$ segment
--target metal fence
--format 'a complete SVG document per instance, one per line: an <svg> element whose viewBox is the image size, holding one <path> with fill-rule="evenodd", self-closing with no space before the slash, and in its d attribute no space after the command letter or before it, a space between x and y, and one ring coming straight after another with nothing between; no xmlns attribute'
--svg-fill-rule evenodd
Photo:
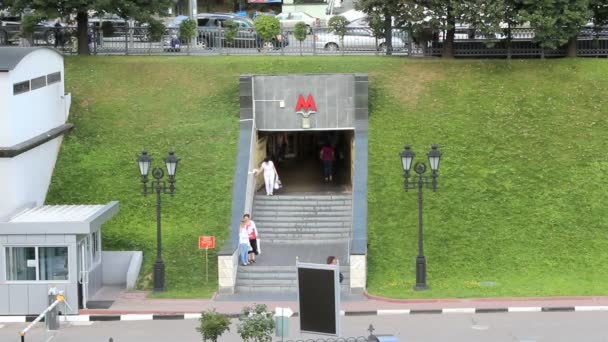
<svg viewBox="0 0 608 342"><path fill-rule="evenodd" d="M254 30L239 30L233 39L228 38L225 30L199 30L195 39L190 43L180 39L178 29L167 29L160 39L152 39L147 27L137 27L116 31L111 36L104 35L102 29L88 29L88 43L92 54L107 55L265 55L378 55L386 53L387 45L384 38L375 38L368 27L350 28L342 39L328 29L320 27L312 27L303 41L298 41L292 31L285 29L269 42L262 42ZM510 43L504 35L483 36L474 31L456 33L454 45L454 55L458 57L560 57L566 55L566 48L544 49L534 41L534 31L528 28L513 28ZM50 28L38 28L30 40L18 39L18 33L3 31L0 27L0 45L41 46L53 47L66 54L77 54L77 32L75 27L65 27L60 29ZM405 31L393 28L392 55L417 56L441 56L443 48L443 34L437 34L431 42L414 42ZM581 31L577 43L577 56L608 57L608 28L600 33Z"/></svg>

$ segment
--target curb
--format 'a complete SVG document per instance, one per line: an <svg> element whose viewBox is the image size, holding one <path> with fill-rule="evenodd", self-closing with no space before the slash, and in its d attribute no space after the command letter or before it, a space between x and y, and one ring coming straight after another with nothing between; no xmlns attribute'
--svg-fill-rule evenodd
<svg viewBox="0 0 608 342"><path fill-rule="evenodd" d="M449 314L469 314L502 313L539 312L604 312L608 311L608 306L566 306L562 307L515 307L493 308L450 308L425 310L407 309L373 310L365 311L340 311L341 316L372 316L395 315L426 315ZM60 316L60 322L84 322L107 321L133 321L156 320L177 320L200 319L201 313L164 314L160 313L154 313L146 314L140 313L138 314L91 314ZM25 315L23 316L0 316L0 323L23 323L33 321L37 316ZM235 318L239 317L239 313L229 313L225 315L231 318ZM297 312L291 317L298 317Z"/></svg>

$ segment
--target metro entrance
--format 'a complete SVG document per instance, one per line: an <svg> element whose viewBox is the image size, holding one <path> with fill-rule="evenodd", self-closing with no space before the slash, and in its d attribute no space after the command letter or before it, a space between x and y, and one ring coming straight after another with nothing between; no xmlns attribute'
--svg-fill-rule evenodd
<svg viewBox="0 0 608 342"><path fill-rule="evenodd" d="M352 153L354 146L354 135L352 130L337 130L335 131L322 131L258 132L258 146L256 159L261 161L265 156L270 157L274 162L284 187L281 193L306 192L338 192L351 191L353 167ZM325 181L323 175L323 166L320 157L320 150L326 144L333 146L335 153L332 181Z"/></svg>

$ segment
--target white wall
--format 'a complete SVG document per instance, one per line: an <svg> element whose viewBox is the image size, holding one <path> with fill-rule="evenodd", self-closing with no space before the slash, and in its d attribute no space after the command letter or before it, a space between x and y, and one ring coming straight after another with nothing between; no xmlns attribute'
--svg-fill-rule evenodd
<svg viewBox="0 0 608 342"><path fill-rule="evenodd" d="M14 70L10 71L4 81L2 97L6 99L7 107L0 115L4 116L2 120L4 124L0 126L0 146L8 147L22 142L45 132L66 122L66 106L62 98L64 94L64 76L63 57L56 52L49 49L39 49L24 57ZM53 73L59 71L61 72L61 82L60 82L18 95L13 95L12 84Z"/></svg>
<svg viewBox="0 0 608 342"><path fill-rule="evenodd" d="M0 114L0 147L11 147L66 123L70 97L64 94L64 74L63 57L55 51L48 49L39 49L24 57L14 70L7 73L0 73ZM5 220L16 211L28 206L43 204L46 196L61 143L63 137L59 137L12 158L0 158L0 179L4 180L0 202L0 221ZM44 87L21 94L13 95L13 84L34 78L46 75L61 71L61 81Z"/></svg>
<svg viewBox="0 0 608 342"><path fill-rule="evenodd" d="M62 139L61 136L50 141L13 158L0 158L0 179L6 180L2 186L2 196L0 196L0 221L8 219L8 215L15 214L16 210L21 209L25 206L29 207L43 205L50 182Z"/></svg>

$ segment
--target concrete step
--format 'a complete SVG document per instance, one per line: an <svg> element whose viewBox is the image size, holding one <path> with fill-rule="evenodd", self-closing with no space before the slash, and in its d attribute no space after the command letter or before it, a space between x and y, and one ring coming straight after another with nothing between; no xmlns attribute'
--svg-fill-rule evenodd
<svg viewBox="0 0 608 342"><path fill-rule="evenodd" d="M261 234L272 233L276 234L283 233L313 234L318 233L348 233L351 231L350 227L322 227L308 228L286 227L266 227L264 228L258 228L258 232Z"/></svg>
<svg viewBox="0 0 608 342"><path fill-rule="evenodd" d="M287 236L282 236L280 237L273 237L263 238L264 243L273 243L287 245L308 245L312 244L321 245L339 243L347 243L350 239L350 237L336 237L330 238L326 237L306 236L299 237L295 236L291 237Z"/></svg>
<svg viewBox="0 0 608 342"><path fill-rule="evenodd" d="M254 200L254 206L268 206L272 207L291 206L301 206L305 207L316 206L322 207L341 206L350 206L353 202L350 200L294 200L278 201L258 200Z"/></svg>
<svg viewBox="0 0 608 342"><path fill-rule="evenodd" d="M241 274L248 273L269 273L282 274L284 273L295 274L296 270L295 265L289 266L262 266L257 264L252 266L244 266L246 267L239 266L237 271ZM340 271L344 273L349 272L350 268L349 264L340 264Z"/></svg>
<svg viewBox="0 0 608 342"><path fill-rule="evenodd" d="M323 228L328 227L338 228L343 227L350 228L352 224L350 219L346 220L324 221L301 220L303 221L263 220L255 220L257 229L268 228Z"/></svg>
<svg viewBox="0 0 608 342"><path fill-rule="evenodd" d="M321 216L319 217L332 216L349 217L353 214L351 209L345 210L313 210L315 209L303 210L302 208L295 210L285 210L282 208L270 208L259 210L254 209L257 220L261 217L269 217L274 218L284 216Z"/></svg>
<svg viewBox="0 0 608 342"><path fill-rule="evenodd" d="M290 222L342 222L345 220L345 217L325 216L282 216L276 219L272 219L273 221ZM257 220L253 221L259 222L263 221L256 215ZM350 218L350 216L346 217L346 218Z"/></svg>
<svg viewBox="0 0 608 342"><path fill-rule="evenodd" d="M343 200L348 199L348 200L352 199L352 194L319 194L299 195L295 194L291 195L282 195L268 196L261 194L255 195L255 200L279 201L288 200Z"/></svg>
<svg viewBox="0 0 608 342"><path fill-rule="evenodd" d="M267 211L272 212L276 212L279 210L283 212L335 212L346 211L351 212L353 208L349 205L321 206L312 206L290 205L292 204L284 205L278 205L258 204L254 205L253 212L263 212Z"/></svg>
<svg viewBox="0 0 608 342"><path fill-rule="evenodd" d="M254 293L252 294L259 293L297 293L297 286L270 286L266 285L252 286L250 285L246 286L238 285L234 287L236 293ZM343 280L345 281L341 285L341 290L344 295L350 292L350 287L344 283L347 280Z"/></svg>

